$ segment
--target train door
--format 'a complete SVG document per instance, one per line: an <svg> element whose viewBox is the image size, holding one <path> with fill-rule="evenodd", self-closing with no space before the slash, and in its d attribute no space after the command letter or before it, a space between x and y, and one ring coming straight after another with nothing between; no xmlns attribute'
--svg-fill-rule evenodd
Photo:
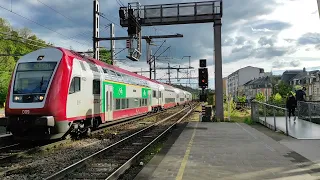
<svg viewBox="0 0 320 180"><path fill-rule="evenodd" d="M161 90L158 90L158 95L159 103L160 107L162 103L162 97Z"/></svg>
<svg viewBox="0 0 320 180"><path fill-rule="evenodd" d="M152 106L151 108L152 104L152 93L151 95L152 91L153 90L149 90L148 92L148 96L147 101L148 111L151 111L152 110Z"/></svg>
<svg viewBox="0 0 320 180"><path fill-rule="evenodd" d="M113 118L113 86L111 85L105 85L105 121L111 121Z"/></svg>

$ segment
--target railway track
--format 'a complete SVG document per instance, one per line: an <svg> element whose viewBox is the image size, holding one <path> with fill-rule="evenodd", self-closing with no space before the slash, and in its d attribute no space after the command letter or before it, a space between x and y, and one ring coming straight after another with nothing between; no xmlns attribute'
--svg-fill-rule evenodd
<svg viewBox="0 0 320 180"><path fill-rule="evenodd" d="M28 154L32 152L39 151L50 148L51 147L56 147L60 145L62 145L71 141L73 139L64 139L66 140L62 140L51 143L35 143L29 144L15 143L9 142L11 143L4 143L4 144L0 146L0 168L2 163L5 159L7 161L13 158L19 157L19 156L24 154ZM144 118L147 118L161 114L163 112L156 112L158 113L140 115L135 117L124 119L117 121L115 121L109 122L100 127L93 131L92 130L92 135L98 134L102 132L107 128L112 127L123 126L140 120ZM12 140L11 138L10 141Z"/></svg>
<svg viewBox="0 0 320 180"><path fill-rule="evenodd" d="M47 144L22 144L18 143L12 144L6 146L0 147L0 175L2 176L7 174L20 168L19 166L15 167L11 166L19 162L19 157L32 155L31 154L33 153L40 152L44 150L50 149L61 146L72 141L72 139L65 139L67 140L63 140ZM138 116L108 123L94 131L92 131L92 135L98 134L109 128L110 129L111 129L123 126L129 125L138 121L155 116L156 117L160 117L156 119L162 119L166 116L168 116L168 113L163 113L162 111L156 113ZM175 111L177 109L181 108L181 106L177 106L179 107L167 109L166 112L169 111L171 114L171 111ZM100 141L96 141L97 144Z"/></svg>
<svg viewBox="0 0 320 180"><path fill-rule="evenodd" d="M46 180L59 179L116 179L129 168L142 153L150 146L162 137L169 131L178 123L180 122L192 112L196 106L189 108L190 107L185 108L174 114L145 128L103 149L81 160L58 172L46 178Z"/></svg>

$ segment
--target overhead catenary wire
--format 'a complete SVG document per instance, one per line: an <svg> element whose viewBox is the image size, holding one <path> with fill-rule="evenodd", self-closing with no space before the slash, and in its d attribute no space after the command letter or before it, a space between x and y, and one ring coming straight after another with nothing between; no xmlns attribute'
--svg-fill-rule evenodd
<svg viewBox="0 0 320 180"><path fill-rule="evenodd" d="M67 19L75 25L77 25L80 23L76 22L69 17L65 15L49 5L40 0L37 0L37 1L50 9L63 17ZM84 21L85 21L89 24L93 23L91 22L90 22L84 19ZM85 32L90 32L92 35L92 30L88 30ZM106 25L102 24L106 27L110 26L111 25ZM83 34L85 34L84 32Z"/></svg>
<svg viewBox="0 0 320 180"><path fill-rule="evenodd" d="M56 31L52 29L37 22L31 19L20 14L10 10L11 9L8 9L2 6L0 6L0 8L1 8L16 15L25 19L35 24L48 30L57 34L58 34L63 37L70 40L74 40L73 41L85 46L89 46L88 45L80 42L72 38L68 37L63 34Z"/></svg>

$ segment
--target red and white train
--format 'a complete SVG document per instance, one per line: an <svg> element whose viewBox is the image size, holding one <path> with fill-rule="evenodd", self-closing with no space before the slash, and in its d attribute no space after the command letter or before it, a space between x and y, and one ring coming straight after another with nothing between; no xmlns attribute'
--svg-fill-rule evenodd
<svg viewBox="0 0 320 180"><path fill-rule="evenodd" d="M70 133L85 133L92 128L95 128L104 123L160 110L187 103L193 99L191 93L181 90L160 82L149 79L145 77L91 58L83 56L77 53L63 48L54 47L40 49L30 53L20 58L17 63L10 82L5 109L5 118L0 118L0 126L5 126L14 136L24 139L54 139L61 138Z"/></svg>

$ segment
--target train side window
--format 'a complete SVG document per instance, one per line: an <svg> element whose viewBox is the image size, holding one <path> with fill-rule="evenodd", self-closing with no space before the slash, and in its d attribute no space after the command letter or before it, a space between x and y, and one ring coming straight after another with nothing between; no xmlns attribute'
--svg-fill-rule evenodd
<svg viewBox="0 0 320 180"><path fill-rule="evenodd" d="M96 95L100 94L100 80L93 80L93 94L98 94Z"/></svg>
<svg viewBox="0 0 320 180"><path fill-rule="evenodd" d="M127 102L126 99L121 99L122 103L121 101L121 107L122 105L121 109L126 109L126 105L127 107L126 102Z"/></svg>
<svg viewBox="0 0 320 180"><path fill-rule="evenodd" d="M121 109L121 100L120 99L116 99L116 108L114 109L118 110Z"/></svg>
<svg viewBox="0 0 320 180"><path fill-rule="evenodd" d="M71 82L69 90L69 94L72 94L80 91L81 87L81 84L80 77L73 77L72 81Z"/></svg>
<svg viewBox="0 0 320 180"><path fill-rule="evenodd" d="M80 63L80 65L83 71L86 71L86 69L83 63L84 62L79 61Z"/></svg>
<svg viewBox="0 0 320 180"><path fill-rule="evenodd" d="M126 99L127 104L126 102L126 108L129 108L129 99Z"/></svg>
<svg viewBox="0 0 320 180"><path fill-rule="evenodd" d="M156 95L156 91L153 91L153 96L155 99Z"/></svg>

